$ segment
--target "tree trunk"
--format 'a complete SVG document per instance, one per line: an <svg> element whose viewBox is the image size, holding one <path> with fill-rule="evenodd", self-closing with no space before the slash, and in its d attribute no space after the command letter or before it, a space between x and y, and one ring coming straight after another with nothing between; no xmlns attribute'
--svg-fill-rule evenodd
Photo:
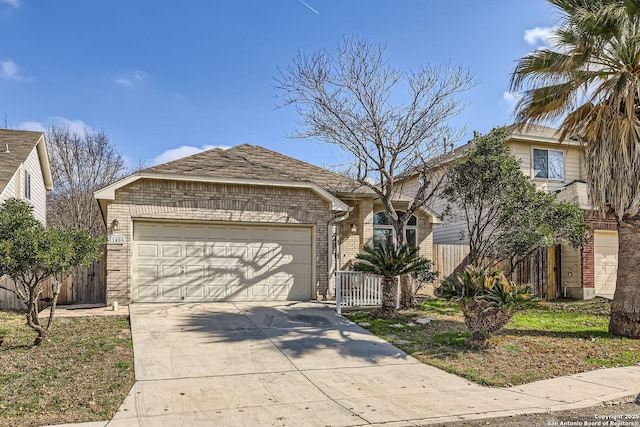
<svg viewBox="0 0 640 427"><path fill-rule="evenodd" d="M37 303L34 299L29 305L28 310L26 317L28 326L32 328L38 335L34 341L34 346L38 345L45 339L48 334L48 332L41 324L39 320Z"/></svg>
<svg viewBox="0 0 640 427"><path fill-rule="evenodd" d="M618 264L616 288L611 309L609 332L613 334L633 338L640 338L640 231L620 221L618 228L619 245L618 250ZM640 221L640 215L631 219L635 222Z"/></svg>
<svg viewBox="0 0 640 427"><path fill-rule="evenodd" d="M395 277L382 277L381 281L382 293L382 298L381 307L377 317L384 318L392 318L396 316L397 290L397 281Z"/></svg>
<svg viewBox="0 0 640 427"><path fill-rule="evenodd" d="M413 308L417 304L416 299L413 290L413 282L410 274L405 274L400 277L400 287L401 291L400 302L400 309L409 309Z"/></svg>

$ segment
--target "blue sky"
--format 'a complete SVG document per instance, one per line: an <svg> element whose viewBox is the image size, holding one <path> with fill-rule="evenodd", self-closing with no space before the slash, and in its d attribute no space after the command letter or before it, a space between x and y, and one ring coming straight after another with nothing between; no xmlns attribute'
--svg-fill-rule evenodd
<svg viewBox="0 0 640 427"><path fill-rule="evenodd" d="M278 68L287 66L298 51L312 52L324 48L333 51L344 36L355 35L386 44L390 64L402 69L416 68L422 64L439 65L449 62L467 67L476 76L477 86L462 97L469 105L453 124L468 126L468 137L473 130L485 132L498 125L511 123L514 94L508 94L508 82L515 60L543 44L558 16L546 0L304 0L191 0L187 1L75 0L0 0L0 127L37 130L52 123L103 130L132 165L142 161L149 165L213 146L231 146L243 143L260 145L324 167L345 162L335 147L286 137L296 126L297 115L292 107L278 109L272 84Z"/></svg>

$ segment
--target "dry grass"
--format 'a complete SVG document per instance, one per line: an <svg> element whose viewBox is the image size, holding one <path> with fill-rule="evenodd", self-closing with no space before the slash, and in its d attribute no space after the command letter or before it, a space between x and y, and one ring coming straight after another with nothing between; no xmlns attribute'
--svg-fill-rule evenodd
<svg viewBox="0 0 640 427"><path fill-rule="evenodd" d="M41 425L104 420L111 418L134 383L133 355L128 317L102 318L56 319L52 336L36 348L31 345L36 334L26 326L23 313L0 311L0 419L0 426L37 426Z"/></svg>
<svg viewBox="0 0 640 427"><path fill-rule="evenodd" d="M422 361L481 384L493 386L509 386L597 369L603 367L628 366L640 363L640 340L632 340L609 335L607 331L609 302L602 299L589 301L561 301L518 313L506 327L493 338L496 347L489 349L479 349L471 346L466 342L470 335L465 328L461 313L456 306L439 300L424 300L420 309L402 312L399 318L392 320L370 320L367 312L356 312L347 315L354 321L371 323L366 328ZM425 326L415 324L415 319L424 317L435 320Z"/></svg>

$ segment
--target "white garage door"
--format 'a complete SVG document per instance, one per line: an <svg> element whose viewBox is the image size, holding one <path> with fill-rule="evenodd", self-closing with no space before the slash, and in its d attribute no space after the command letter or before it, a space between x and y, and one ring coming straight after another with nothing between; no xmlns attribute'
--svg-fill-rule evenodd
<svg viewBox="0 0 640 427"><path fill-rule="evenodd" d="M312 228L246 225L207 225L203 224L134 222L133 260L133 297L135 301L216 301L307 300L311 298L312 288Z"/></svg>
<svg viewBox="0 0 640 427"><path fill-rule="evenodd" d="M594 269L595 295L612 298L615 291L618 260L618 237L616 231L604 231L596 230L594 233Z"/></svg>

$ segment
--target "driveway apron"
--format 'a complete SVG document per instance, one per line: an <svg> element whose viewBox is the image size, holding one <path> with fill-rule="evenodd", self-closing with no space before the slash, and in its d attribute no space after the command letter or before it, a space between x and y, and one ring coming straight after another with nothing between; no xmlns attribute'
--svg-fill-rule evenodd
<svg viewBox="0 0 640 427"><path fill-rule="evenodd" d="M142 426L358 426L379 424L405 426L588 406L603 400L627 396L632 385L611 386L613 378L586 374L559 379L553 387L563 392L556 395L543 387L542 382L508 389L488 389L424 364L338 315L327 305L311 302L282 302L278 303L235 303L131 304L130 309L134 348L136 383L108 427ZM609 371L616 377L624 377L636 384L640 377L640 366Z"/></svg>

